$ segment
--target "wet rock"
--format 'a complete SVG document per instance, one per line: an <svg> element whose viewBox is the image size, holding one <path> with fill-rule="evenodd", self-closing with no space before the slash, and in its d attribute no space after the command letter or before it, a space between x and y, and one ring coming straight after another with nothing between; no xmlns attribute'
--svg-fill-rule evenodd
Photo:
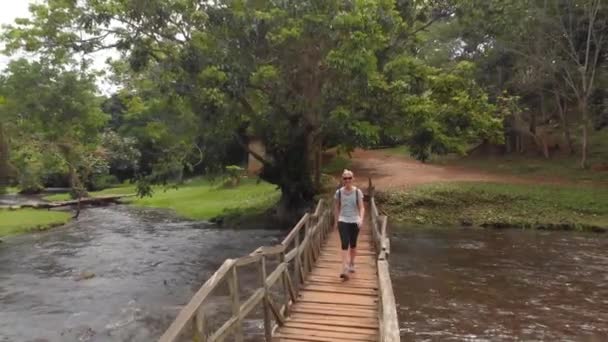
<svg viewBox="0 0 608 342"><path fill-rule="evenodd" d="M94 337L96 333L95 332L91 327L88 328L78 336L78 341L88 341L93 337Z"/></svg>
<svg viewBox="0 0 608 342"><path fill-rule="evenodd" d="M83 272L76 277L76 281L79 281L91 279L95 277L96 276L95 273L88 271L84 271L86 272Z"/></svg>
<svg viewBox="0 0 608 342"><path fill-rule="evenodd" d="M462 218L460 221L461 225L467 227L473 226L473 220L469 218Z"/></svg>

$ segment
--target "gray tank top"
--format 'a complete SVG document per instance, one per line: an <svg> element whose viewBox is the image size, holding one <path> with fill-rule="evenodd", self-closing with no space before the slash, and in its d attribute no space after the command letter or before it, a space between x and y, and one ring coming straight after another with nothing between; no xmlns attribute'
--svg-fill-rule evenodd
<svg viewBox="0 0 608 342"><path fill-rule="evenodd" d="M335 199L341 201L340 206L339 221L347 223L357 223L359 218L359 214L356 191L357 191L359 200L363 200L363 195L361 191L357 188L353 187L353 191L348 192L342 187L336 191L335 195Z"/></svg>

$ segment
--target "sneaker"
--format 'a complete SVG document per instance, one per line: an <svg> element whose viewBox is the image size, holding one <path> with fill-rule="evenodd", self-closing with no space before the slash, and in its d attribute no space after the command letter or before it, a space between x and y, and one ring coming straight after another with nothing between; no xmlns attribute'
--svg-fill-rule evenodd
<svg viewBox="0 0 608 342"><path fill-rule="evenodd" d="M348 275L349 271L349 267L345 265L341 273L340 274L340 278L347 280L348 280L349 276Z"/></svg>
<svg viewBox="0 0 608 342"><path fill-rule="evenodd" d="M355 273L355 268L354 264L350 264L348 267L348 272L353 273Z"/></svg>

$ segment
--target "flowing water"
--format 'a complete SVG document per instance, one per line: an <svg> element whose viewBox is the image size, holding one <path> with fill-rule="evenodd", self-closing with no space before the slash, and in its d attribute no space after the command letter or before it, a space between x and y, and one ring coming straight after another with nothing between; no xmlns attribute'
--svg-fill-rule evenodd
<svg viewBox="0 0 608 342"><path fill-rule="evenodd" d="M516 340L539 341L608 341L608 235L565 232L553 232L510 230L475 230L459 229L427 230L394 228L392 239L391 272L398 308L402 341L509 341Z"/></svg>
<svg viewBox="0 0 608 342"><path fill-rule="evenodd" d="M46 232L7 238L0 245L0 342L37 341L155 341L173 320L181 307L226 258L238 257L260 246L277 244L282 232L277 230L236 230L218 229L207 223L183 221L164 211L118 206L84 210L78 222Z"/></svg>
<svg viewBox="0 0 608 342"><path fill-rule="evenodd" d="M286 232L277 230L226 230L206 223L181 220L165 211L119 206L84 210L77 222L51 231L9 238L0 244L0 342L42 341L155 341L169 325L181 307L226 258L241 256L259 246L276 244ZM391 268L403 341L508 341L512 340L581 341L608 341L608 235L550 232L451 229L435 230L401 229L393 226ZM22 203L33 198L8 197L7 202ZM245 274L241 283L255 283L252 278Z"/></svg>

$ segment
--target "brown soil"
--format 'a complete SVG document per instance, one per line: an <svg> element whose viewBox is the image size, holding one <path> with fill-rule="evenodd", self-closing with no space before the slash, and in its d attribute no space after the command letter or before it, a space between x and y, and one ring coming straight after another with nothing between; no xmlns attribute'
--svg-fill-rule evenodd
<svg viewBox="0 0 608 342"><path fill-rule="evenodd" d="M470 169L450 166L441 166L425 164L405 156L398 156L379 150L365 150L357 149L352 154L352 169L355 174L356 185L362 188L367 187L368 177L372 179L374 185L377 190L391 190L402 189L421 184L437 182L462 181L519 183L524 184L560 184L564 181L556 180L523 178L511 176L492 174Z"/></svg>

